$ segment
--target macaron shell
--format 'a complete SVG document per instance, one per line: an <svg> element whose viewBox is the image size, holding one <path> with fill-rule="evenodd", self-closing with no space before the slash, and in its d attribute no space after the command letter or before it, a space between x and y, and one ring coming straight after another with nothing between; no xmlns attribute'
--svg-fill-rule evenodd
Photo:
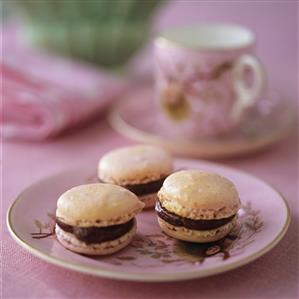
<svg viewBox="0 0 299 299"><path fill-rule="evenodd" d="M77 239L73 234L66 232L61 229L56 224L55 230L58 241L66 248L70 250L81 254L92 255L106 255L114 253L124 248L129 244L136 233L137 229L136 220L135 223L131 230L124 235L119 238L112 241L104 242L97 244L87 244Z"/></svg>
<svg viewBox="0 0 299 299"><path fill-rule="evenodd" d="M162 230L168 235L176 239L184 241L200 243L204 243L213 242L221 239L227 235L234 227L237 221L237 215L232 221L216 229L200 231L201 230L193 230L182 227L177 227L170 224L158 217L158 222Z"/></svg>
<svg viewBox="0 0 299 299"><path fill-rule="evenodd" d="M135 145L137 146L124 147L110 152L103 156L100 161L98 167L98 175L101 180L108 183L112 183L120 185L140 184L157 180L170 174L173 170L173 160L169 153L163 149L158 147L145 145Z"/></svg>
<svg viewBox="0 0 299 299"><path fill-rule="evenodd" d="M195 170L185 170L171 174L164 182L162 187L158 193L159 200L164 208L171 212L183 217L186 217L192 219L219 219L228 217L236 214L240 207L240 201L238 193L232 182L222 176L212 173Z"/></svg>
<svg viewBox="0 0 299 299"><path fill-rule="evenodd" d="M69 190L60 196L57 203L56 217L60 218L62 222L74 226L87 227L92 226L101 227L123 223L128 221L141 211L144 205L135 194L117 185L103 184L98 183L78 186Z"/></svg>

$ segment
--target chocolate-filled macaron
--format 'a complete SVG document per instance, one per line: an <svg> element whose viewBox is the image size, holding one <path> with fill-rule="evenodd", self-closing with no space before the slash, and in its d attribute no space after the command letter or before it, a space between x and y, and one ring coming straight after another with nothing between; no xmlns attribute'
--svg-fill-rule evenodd
<svg viewBox="0 0 299 299"><path fill-rule="evenodd" d="M56 225L55 230L58 241L65 247L70 250L79 253L89 255L104 255L116 252L128 245L136 232L136 224L135 215L142 210L144 204L131 192L121 187L115 185L98 183L78 186L71 189L61 195L57 202L56 219Z"/></svg>
<svg viewBox="0 0 299 299"><path fill-rule="evenodd" d="M196 170L184 170L172 174L165 180L161 189L158 193L159 200L157 201L156 210L159 224L162 230L168 235L179 240L202 243L216 241L226 236L236 224L237 218L237 213L240 207L240 201L238 193L233 183L227 179L217 174Z"/></svg>
<svg viewBox="0 0 299 299"><path fill-rule="evenodd" d="M101 182L115 184L119 185L131 191L137 195L141 201L145 203L145 208L154 207L157 199L157 193L167 176L173 172L173 164L172 157L163 149L158 147L146 145L136 145L120 148L112 151L106 154L100 159L98 167L98 176Z"/></svg>

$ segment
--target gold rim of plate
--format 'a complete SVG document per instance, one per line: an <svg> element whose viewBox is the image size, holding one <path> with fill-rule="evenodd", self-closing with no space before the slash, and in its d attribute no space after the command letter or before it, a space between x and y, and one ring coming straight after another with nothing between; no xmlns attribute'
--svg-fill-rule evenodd
<svg viewBox="0 0 299 299"><path fill-rule="evenodd" d="M23 193L27 192L39 184L57 176L63 172L58 173L41 180L31 185L18 195L8 210L7 215L7 226L11 235L20 246L27 250L35 256L45 261L55 265L82 273L90 274L96 276L115 279L119 280L132 281L152 282L173 281L189 280L191 279L200 278L222 273L245 265L255 260L268 252L279 243L287 231L291 220L290 209L286 199L284 197L273 185L253 175L243 171L237 170L240 173L261 181L277 193L284 204L286 209L287 217L285 222L281 230L274 239L269 244L259 251L252 254L246 258L232 263L228 265L217 266L210 269L202 270L194 270L186 272L170 273L155 273L133 272L120 272L86 266L73 262L68 262L63 259L52 256L37 249L32 246L18 235L13 226L11 219L11 214L18 201L21 200ZM221 165L221 167L231 170L235 168ZM211 165L219 166L217 163L207 162Z"/></svg>

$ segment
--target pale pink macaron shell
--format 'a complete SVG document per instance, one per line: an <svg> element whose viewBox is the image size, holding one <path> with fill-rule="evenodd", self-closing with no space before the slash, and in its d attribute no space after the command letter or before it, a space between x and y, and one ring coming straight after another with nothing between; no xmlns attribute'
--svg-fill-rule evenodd
<svg viewBox="0 0 299 299"><path fill-rule="evenodd" d="M217 174L198 170L184 170L182 171L176 172L166 178L162 187L158 193L159 200L164 208L173 213L182 217L198 220L203 219L219 219L229 217L237 213L240 207L240 201L238 193L233 183L227 179Z"/></svg>
<svg viewBox="0 0 299 299"><path fill-rule="evenodd" d="M120 185L127 185L142 184L155 181L169 175L173 170L173 160L169 153L163 149L159 147L147 145L136 145L134 146L123 147L109 152L100 159L98 167L98 176L103 182L114 183Z"/></svg>
<svg viewBox="0 0 299 299"><path fill-rule="evenodd" d="M96 183L77 186L67 191L61 195L57 202L56 217L60 218L62 222L73 226L88 227L93 226L98 227L102 227L124 223L128 221L141 211L144 205L138 198L137 196L128 190L119 186L111 184Z"/></svg>

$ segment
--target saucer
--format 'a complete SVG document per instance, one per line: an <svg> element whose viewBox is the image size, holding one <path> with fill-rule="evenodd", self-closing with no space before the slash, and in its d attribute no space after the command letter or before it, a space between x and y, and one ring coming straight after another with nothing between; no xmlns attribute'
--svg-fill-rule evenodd
<svg viewBox="0 0 299 299"><path fill-rule="evenodd" d="M53 230L55 223L55 214L57 198L68 189L76 185L87 183L94 181L96 171L94 165L87 165L76 170L72 169L44 179L34 184L22 192L16 199L10 208L7 215L7 225L10 233L17 243L32 254L45 261L67 269L107 278L136 281L169 281L184 280L208 276L228 271L249 263L265 254L279 242L287 231L290 221L290 214L288 206L281 194L268 184L258 178L235 169L208 162L189 160L176 160L175 169L189 168L206 170L218 173L233 181L237 188L242 202L242 207L238 213L238 224L228 236L220 241L204 245L177 241L161 233L154 210L147 210L142 212L137 216L138 232L128 247L114 254L103 257L90 257L74 253L64 248L56 239Z"/></svg>
<svg viewBox="0 0 299 299"><path fill-rule="evenodd" d="M109 115L109 121L112 127L121 134L135 141L162 146L177 155L190 157L211 158L225 158L247 154L258 151L270 146L284 138L289 132L292 127L295 118L292 106L275 92L260 100L257 105L243 120L238 128L229 134L215 137L191 136L189 137L185 134L178 135L177 124L168 122L167 126L164 114L159 110L154 100L152 87L143 87L132 92L124 99L116 104L112 109Z"/></svg>

